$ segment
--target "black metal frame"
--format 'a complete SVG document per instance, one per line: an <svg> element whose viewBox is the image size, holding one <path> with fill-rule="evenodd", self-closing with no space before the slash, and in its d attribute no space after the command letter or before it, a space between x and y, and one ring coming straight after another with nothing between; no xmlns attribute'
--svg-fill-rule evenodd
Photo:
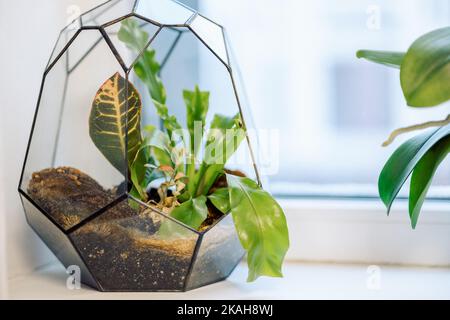
<svg viewBox="0 0 450 320"><path fill-rule="evenodd" d="M53 217L34 201L22 187L31 145L35 128L44 87L47 75L61 58L66 54L73 43L81 33L90 30L100 32L100 37L79 59L71 68L69 64L69 56L66 57L66 78L63 90L67 90L68 77L95 48L100 42L105 41L128 79L131 72L136 64L161 31L165 28L179 32L161 63L161 70L176 48L182 35L186 33L192 33L223 65L229 74L237 104L242 120L247 142L258 184L262 186L259 172L256 164L251 142L247 132L241 101L238 95L233 70L230 65L230 54L224 27L201 15L197 12L175 0L170 0L192 11L192 15L182 24L162 24L135 13L139 0L135 0L132 12L105 23L99 26L83 25L83 17L100 8L105 7L102 11L93 17L88 22L94 22L102 14L124 0L110 0L82 14L72 23L78 23L79 27L72 37L68 39L63 37L68 35L69 28L72 24L62 29L49 59L43 76L38 99L27 146L18 187L18 192L67 237L91 275L93 275L88 265L71 238L71 234L91 221L97 218L109 209L121 202L131 199L194 233L198 236L186 278L184 280L183 291L192 290L188 286L193 267L202 243L203 237L225 218L225 215L205 232L200 232L131 196L127 191L119 196L104 207L93 213L72 227L65 229L58 224ZM110 38L105 28L131 17L140 19L159 28L129 67L125 63ZM199 16L213 23L221 29L227 57L227 61L223 60L194 29L190 24ZM57 147L61 126L61 121L59 121L55 143ZM56 51L60 41L65 41L65 45L58 54ZM97 289L105 291L96 278L92 276L96 282ZM129 182L127 170L124 174L124 181ZM59 116L60 120L65 109L62 108ZM55 160L56 149L53 155L53 165ZM66 95L64 91L63 98L63 105ZM128 138L127 133L125 138L127 146Z"/></svg>

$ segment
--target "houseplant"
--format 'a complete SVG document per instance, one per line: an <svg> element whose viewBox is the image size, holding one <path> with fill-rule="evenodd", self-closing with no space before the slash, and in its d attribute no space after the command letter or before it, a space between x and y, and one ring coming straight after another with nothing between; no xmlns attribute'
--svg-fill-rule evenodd
<svg viewBox="0 0 450 320"><path fill-rule="evenodd" d="M380 196L389 211L400 190L411 174L409 197L409 212L412 228L416 227L422 206L436 170L450 151L450 115L443 120L433 121L395 130L383 145L387 146L399 135L404 133L432 128L410 139L401 145L392 155L381 172L378 183ZM400 69L400 79L403 92L408 105L415 108L436 107L450 99L450 26L433 31L422 36L415 41L406 52L397 52L362 50L357 52L358 57L391 67Z"/></svg>
<svg viewBox="0 0 450 320"><path fill-rule="evenodd" d="M43 239L65 266L76 265L80 267L82 282L104 291L171 291L188 290L226 278L247 250L250 282L262 275L281 276L281 265L289 244L286 221L281 208L271 196L261 188L256 163L250 165L254 172L236 166L232 158L244 149L254 159L244 115L242 93L223 28L194 11L174 1L142 1L112 0L80 16L75 27L69 26L62 31L45 73L19 189L28 222ZM219 80L219 91L199 89Z"/></svg>

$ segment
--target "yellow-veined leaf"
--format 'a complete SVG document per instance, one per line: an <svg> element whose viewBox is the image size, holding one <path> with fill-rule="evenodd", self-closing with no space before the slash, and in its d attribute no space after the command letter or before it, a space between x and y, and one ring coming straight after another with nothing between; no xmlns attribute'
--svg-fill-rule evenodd
<svg viewBox="0 0 450 320"><path fill-rule="evenodd" d="M140 96L135 87L118 73L114 73L99 89L93 101L89 122L90 137L96 146L112 165L118 170L123 173L127 166L125 154L128 152L128 160L133 161L141 143L140 122L141 111L142 105Z"/></svg>

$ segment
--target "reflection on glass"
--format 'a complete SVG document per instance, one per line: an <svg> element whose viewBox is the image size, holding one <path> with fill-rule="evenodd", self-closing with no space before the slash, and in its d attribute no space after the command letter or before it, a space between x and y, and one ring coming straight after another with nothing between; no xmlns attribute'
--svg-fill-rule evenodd
<svg viewBox="0 0 450 320"><path fill-rule="evenodd" d="M157 0L150 1L138 1L135 12L136 14L148 17L152 20L167 25L183 25L193 16L194 12L190 9L180 4L175 1Z"/></svg>

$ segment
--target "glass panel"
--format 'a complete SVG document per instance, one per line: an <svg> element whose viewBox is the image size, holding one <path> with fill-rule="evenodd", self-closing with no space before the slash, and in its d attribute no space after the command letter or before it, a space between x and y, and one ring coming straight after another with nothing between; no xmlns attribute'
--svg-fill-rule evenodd
<svg viewBox="0 0 450 320"><path fill-rule="evenodd" d="M159 65L161 70L167 70L171 64L168 62L176 58L179 54L176 48L180 47L184 47L187 51L191 49L190 47L186 47L182 40L181 35L183 31L187 31L187 29L178 30L178 29L164 27L159 33L151 44L146 50L154 50L156 59ZM159 122L156 111L154 107L147 87L143 81L139 78L134 71L130 71L130 80L138 90L141 96L143 103L142 117L143 119L143 126L148 125L153 125L159 127ZM172 72L178 72L187 68L191 68L188 64L192 61L185 61L185 64L180 64L175 68L171 68Z"/></svg>
<svg viewBox="0 0 450 320"><path fill-rule="evenodd" d="M28 153L24 170L23 180L21 182L21 187L23 191L27 190L30 181L33 173L53 166L54 158L54 150L56 150L56 142L58 134L60 118L63 108L65 93L65 87L68 80L67 66L67 55L63 55L53 67L50 72L46 75L41 89L40 96L33 134L31 139ZM43 150L44 145L47 150Z"/></svg>
<svg viewBox="0 0 450 320"><path fill-rule="evenodd" d="M141 19L134 17L130 17L112 25L104 29L114 46L117 51L127 67L128 68L131 66L138 56L141 51L148 45L150 39L152 39L160 27L158 27ZM147 36L142 38L140 34L131 34L127 33L128 38L127 43L125 43L119 39L119 30L121 30L122 26L128 26L132 26L136 25L146 32Z"/></svg>
<svg viewBox="0 0 450 320"><path fill-rule="evenodd" d="M161 24L170 25L176 25L185 24L194 12L182 4L176 1L168 0L154 0L150 1L142 0L138 0L137 6L134 12L146 18Z"/></svg>
<svg viewBox="0 0 450 320"><path fill-rule="evenodd" d="M81 63L90 53L103 39L101 33L97 30L84 30L77 36L76 41L74 40L65 52L64 55L67 55L67 64L69 73Z"/></svg>
<svg viewBox="0 0 450 320"><path fill-rule="evenodd" d="M227 278L242 258L245 253L241 245L235 229L231 214L229 214L212 229L207 232L203 237L199 250L195 259L187 285L188 290L212 283Z"/></svg>
<svg viewBox="0 0 450 320"><path fill-rule="evenodd" d="M187 29L183 29L173 28L164 27L158 36L158 41L153 42L150 47L154 49L156 53L156 58L160 63L163 70L166 63L171 57L179 43L182 33L187 31Z"/></svg>
<svg viewBox="0 0 450 320"><path fill-rule="evenodd" d="M241 96L245 96L245 92L241 91L236 91L230 73L220 60L200 41L192 34L187 34L186 37L188 38L192 37L196 39L197 45L197 53L198 83L202 89L210 92L210 102L209 115L207 121L207 127L208 129L215 114L224 115L228 117L233 117L239 113L239 104ZM237 151L227 162L225 168L240 171L250 178L256 180L257 176L253 165L253 161L250 152L249 146L246 139L244 139ZM245 113L247 106L242 105L243 116L246 123L251 115L249 112ZM251 127L248 129L255 129ZM190 41L195 42L195 40Z"/></svg>
<svg viewBox="0 0 450 320"><path fill-rule="evenodd" d="M205 123L205 133L203 142L205 141L213 119L217 115L233 118L239 113L238 103L229 72L223 63L191 32L183 32L180 37L169 58L163 61L159 52L159 48L164 47L169 42L167 37L173 29L164 28L151 44L151 48L156 49L157 62L163 66L160 73L160 77L166 93L166 104L169 110L169 114L175 116L182 127L187 128L186 121L186 107L183 95L184 90L193 91L197 85L201 91L209 92L209 108ZM230 158L226 165L226 169L238 170L251 178L257 179L246 139L244 140L235 155ZM139 89L144 99L144 108L143 127L149 124L158 124L158 118L146 86L132 71L131 76L133 82ZM206 152L214 152L214 150L206 149L204 143L197 153L197 166L201 163ZM186 27L175 30L185 31Z"/></svg>
<svg viewBox="0 0 450 320"><path fill-rule="evenodd" d="M85 58L79 61L71 72L67 74L66 65L68 54L64 54L46 76L24 172L24 177L20 187L35 201L63 228L68 230L86 218L104 207L126 192L124 180L126 175L125 157L116 159L115 167L110 163L91 139L89 122L94 99L98 90L103 83L121 68L105 41L103 39L92 51L89 40L93 37L83 35L91 33L100 34L96 29L81 32L69 48L75 47L79 51L86 49ZM125 124L125 118L115 118L122 128ZM112 117L109 113L104 116Z"/></svg>
<svg viewBox="0 0 450 320"><path fill-rule="evenodd" d="M82 256L104 290L111 291L127 290L140 291L156 291L160 290L173 291L183 290L198 237L198 234L154 211L148 207L129 199L124 201L109 209L97 218L70 234L71 239L80 250ZM162 230L162 226L167 230L171 230L170 235Z"/></svg>
<svg viewBox="0 0 450 320"><path fill-rule="evenodd" d="M256 164L260 181L267 190L268 186L268 176L278 172L279 168L278 153L278 146L279 140L278 130L274 128L263 128L256 126L254 119L255 110L249 99L244 79L241 72L240 65L236 57L231 41L226 32L224 32L225 38L226 49L228 53L231 70L233 89L236 95L248 132L248 138L251 144L251 149L245 148L243 157L250 159L250 165Z"/></svg>
<svg viewBox="0 0 450 320"><path fill-rule="evenodd" d="M81 281L97 289L97 285L77 251L72 244L69 238L59 229L38 209L34 205L21 195L22 202L28 223L66 268L70 266L79 266L81 273Z"/></svg>
<svg viewBox="0 0 450 320"><path fill-rule="evenodd" d="M75 35L79 29L79 20L74 21L74 22L63 29L60 34L53 50L51 56L47 65L47 68L55 61L58 56L64 49L69 42Z"/></svg>
<svg viewBox="0 0 450 320"><path fill-rule="evenodd" d="M102 4L95 8L83 14L81 17L82 26L101 26L105 24L127 15L133 11L135 0L112 0Z"/></svg>
<svg viewBox="0 0 450 320"><path fill-rule="evenodd" d="M228 61L223 32L222 27L200 15L198 15L190 22L190 26L194 31L206 44L224 63L228 65Z"/></svg>

